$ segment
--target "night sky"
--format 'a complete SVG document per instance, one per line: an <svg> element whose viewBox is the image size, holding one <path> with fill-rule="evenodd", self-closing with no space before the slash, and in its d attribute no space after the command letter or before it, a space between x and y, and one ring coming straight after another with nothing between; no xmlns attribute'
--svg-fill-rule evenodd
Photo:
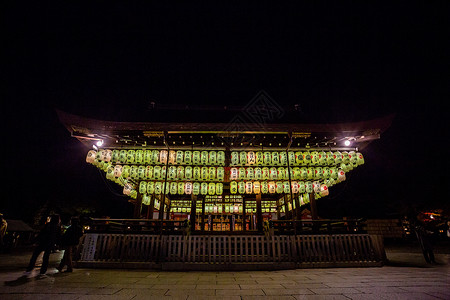
<svg viewBox="0 0 450 300"><path fill-rule="evenodd" d="M200 3L162 1L155 3L133 1L88 3L60 1L42 6L2 3L3 43L2 93L3 147L7 149L2 162L5 178L0 209L8 218L20 218L30 221L39 209L73 213L73 206L93 207L97 216L130 217L131 207L116 187L106 185L96 168L85 163L86 148L69 134L56 117L55 109L93 118L120 121L180 121L180 114L148 109L150 102L162 105L191 105L244 106L262 89L287 111L283 122L341 122L365 120L395 113L396 117L390 129L364 151L366 164L350 173L346 182L332 188L329 196L318 202L321 217L358 216L394 216L415 208L449 208L449 163L448 159L449 135L448 109L450 77L449 17L449 1L427 1L420 4L404 1L349 2L345 1L285 3L257 1L208 2ZM183 115L183 121L212 121L214 114L194 112ZM299 105L300 111L291 112L295 104Z"/></svg>

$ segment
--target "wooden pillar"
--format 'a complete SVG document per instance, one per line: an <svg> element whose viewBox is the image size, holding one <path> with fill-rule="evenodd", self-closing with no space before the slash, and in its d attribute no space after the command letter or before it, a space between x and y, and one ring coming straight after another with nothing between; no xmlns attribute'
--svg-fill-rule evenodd
<svg viewBox="0 0 450 300"><path fill-rule="evenodd" d="M191 194L191 212L190 216L191 232L193 232L195 231L196 215L196 206L197 196Z"/></svg>
<svg viewBox="0 0 450 300"><path fill-rule="evenodd" d="M257 216L256 214L257 222L257 230L260 232L264 231L263 230L262 210L262 199L261 194L256 194L256 200Z"/></svg>
<svg viewBox="0 0 450 300"><path fill-rule="evenodd" d="M141 218L142 202L142 194L138 192L137 195L135 204L134 209L133 217L136 219L140 219Z"/></svg>
<svg viewBox="0 0 450 300"><path fill-rule="evenodd" d="M242 218L242 227L243 225L242 230L245 231L246 231L246 207L245 198L243 195L242 200L242 205L243 209Z"/></svg>
<svg viewBox="0 0 450 300"><path fill-rule="evenodd" d="M317 207L315 197L315 193L313 192L309 194L310 205L311 211L311 216L313 220L317 220L318 218Z"/></svg>

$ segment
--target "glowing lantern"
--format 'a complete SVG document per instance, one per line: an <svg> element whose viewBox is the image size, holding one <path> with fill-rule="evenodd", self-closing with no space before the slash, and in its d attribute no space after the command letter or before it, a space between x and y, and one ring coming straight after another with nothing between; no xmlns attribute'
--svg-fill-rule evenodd
<svg viewBox="0 0 450 300"><path fill-rule="evenodd" d="M177 169L177 173L176 178L179 180L183 180L185 176L185 168L182 166L178 166Z"/></svg>
<svg viewBox="0 0 450 300"><path fill-rule="evenodd" d="M155 184L152 180L151 182L148 182L147 185L147 193L149 194L153 194L155 191Z"/></svg>
<svg viewBox="0 0 450 300"><path fill-rule="evenodd" d="M238 191L240 194L244 194L245 192L245 182L241 181L239 182L238 183Z"/></svg>
<svg viewBox="0 0 450 300"><path fill-rule="evenodd" d="M290 193L290 186L289 181L284 181L283 184L283 192L286 193Z"/></svg>
<svg viewBox="0 0 450 300"><path fill-rule="evenodd" d="M276 192L276 185L274 181L270 181L269 183L268 181L268 187L269 193L273 194L274 193Z"/></svg>
<svg viewBox="0 0 450 300"><path fill-rule="evenodd" d="M94 150L90 150L87 155L86 160L87 163L92 163L90 164L94 163L96 156L96 151Z"/></svg>
<svg viewBox="0 0 450 300"><path fill-rule="evenodd" d="M130 167L130 177L133 179L137 179L137 166L134 165Z"/></svg>
<svg viewBox="0 0 450 300"><path fill-rule="evenodd" d="M346 151L344 151L340 154L342 154L342 163L347 164L351 161L350 160L349 153Z"/></svg>
<svg viewBox="0 0 450 300"><path fill-rule="evenodd" d="M285 179L285 168L283 167L279 167L277 170L277 179L281 179L281 180Z"/></svg>
<svg viewBox="0 0 450 300"><path fill-rule="evenodd" d="M106 173L106 178L109 180L113 180L114 178L114 167L111 165L107 168Z"/></svg>
<svg viewBox="0 0 450 300"><path fill-rule="evenodd" d="M225 171L223 167L218 167L217 170L217 179L221 181L223 181L225 176Z"/></svg>
<svg viewBox="0 0 450 300"><path fill-rule="evenodd" d="M297 192L298 194L299 189L299 185L297 181L292 181L291 183L292 193L296 194Z"/></svg>
<svg viewBox="0 0 450 300"><path fill-rule="evenodd" d="M340 182L345 181L346 179L346 177L345 172L341 169L339 170L338 171L338 176L337 180Z"/></svg>
<svg viewBox="0 0 450 300"><path fill-rule="evenodd" d="M261 181L261 193L266 194L270 193L269 192L269 189L267 181L263 181L262 183Z"/></svg>
<svg viewBox="0 0 450 300"><path fill-rule="evenodd" d="M208 151L204 150L200 152L200 162L204 167L204 165L208 165L209 154Z"/></svg>
<svg viewBox="0 0 450 300"><path fill-rule="evenodd" d="M296 161L295 152L289 151L288 154L288 158L289 164L292 168L295 164L296 166Z"/></svg>
<svg viewBox="0 0 450 300"><path fill-rule="evenodd" d="M212 183L212 182L208 184L208 194L211 195L215 195L215 191L216 187L215 183Z"/></svg>
<svg viewBox="0 0 450 300"><path fill-rule="evenodd" d="M166 164L168 159L168 154L167 150L161 150L159 153L159 162L162 164Z"/></svg>
<svg viewBox="0 0 450 300"><path fill-rule="evenodd" d="M176 194L177 192L177 183L175 182L171 182L169 185L169 193L172 194Z"/></svg>
<svg viewBox="0 0 450 300"><path fill-rule="evenodd" d="M239 153L235 151L231 152L231 165L235 165L234 166L239 164Z"/></svg>
<svg viewBox="0 0 450 300"><path fill-rule="evenodd" d="M272 165L279 165L280 163L280 156L278 152L274 151L274 153L273 151L271 157L272 161Z"/></svg>
<svg viewBox="0 0 450 300"><path fill-rule="evenodd" d="M317 151L312 151L311 154L311 165L318 165L319 161L319 155Z"/></svg>
<svg viewBox="0 0 450 300"><path fill-rule="evenodd" d="M184 155L183 151L179 150L176 153L176 162L177 164L181 164L183 163Z"/></svg>
<svg viewBox="0 0 450 300"><path fill-rule="evenodd" d="M262 170L262 179L267 180L270 178L270 171L268 167L263 167Z"/></svg>
<svg viewBox="0 0 450 300"><path fill-rule="evenodd" d="M127 153L127 163L134 163L135 159L135 150L128 150Z"/></svg>
<svg viewBox="0 0 450 300"><path fill-rule="evenodd" d="M169 169L168 178L166 179L170 180L174 180L176 178L177 170L175 166L170 166Z"/></svg>
<svg viewBox="0 0 450 300"><path fill-rule="evenodd" d="M217 163L217 152L215 151L210 151L209 154L208 161L209 159L209 164L212 165L216 165Z"/></svg>
<svg viewBox="0 0 450 300"><path fill-rule="evenodd" d="M319 195L323 197L329 195L329 191L327 185L323 184L319 186L321 187L320 188Z"/></svg>
<svg viewBox="0 0 450 300"><path fill-rule="evenodd" d="M357 164L360 165L364 164L364 159L363 155L359 152L357 153L356 154L357 160Z"/></svg>
<svg viewBox="0 0 450 300"><path fill-rule="evenodd" d="M128 197L131 193L132 189L132 185L128 183L127 182L124 186L123 190L123 194L127 195Z"/></svg>
<svg viewBox="0 0 450 300"><path fill-rule="evenodd" d="M121 176L122 172L122 166L120 165L116 165L114 168L114 177L118 178L119 177Z"/></svg>
<svg viewBox="0 0 450 300"><path fill-rule="evenodd" d="M139 193L141 194L145 194L147 191L147 183L145 181L141 181L139 185Z"/></svg>
<svg viewBox="0 0 450 300"><path fill-rule="evenodd" d="M246 194L251 194L253 191L253 185L251 181L247 181L245 184L245 190Z"/></svg>
<svg viewBox="0 0 450 300"><path fill-rule="evenodd" d="M198 182L194 182L193 185L193 194L195 195L199 195L200 193L200 183Z"/></svg>
<svg viewBox="0 0 450 300"><path fill-rule="evenodd" d="M240 167L238 170L238 179L245 179L246 175L246 171L244 167Z"/></svg>
<svg viewBox="0 0 450 300"><path fill-rule="evenodd" d="M351 151L348 153L349 159L349 163L352 164L356 163L357 158L356 155L355 151Z"/></svg>
<svg viewBox="0 0 450 300"><path fill-rule="evenodd" d="M246 165L247 163L247 153L245 151L241 151L239 154L239 163L242 165Z"/></svg>
<svg viewBox="0 0 450 300"><path fill-rule="evenodd" d="M161 179L161 167L157 165L157 166L154 167L154 178L157 179Z"/></svg>
<svg viewBox="0 0 450 300"><path fill-rule="evenodd" d="M271 167L269 171L270 173L270 179L276 180L277 178L278 180L278 171L276 167Z"/></svg>
<svg viewBox="0 0 450 300"><path fill-rule="evenodd" d="M132 199L136 199L137 197L137 191L133 189L132 191L131 189L130 196Z"/></svg>
<svg viewBox="0 0 450 300"><path fill-rule="evenodd" d="M298 183L299 191L297 192L301 193L305 193L305 183L303 181L299 181Z"/></svg>
<svg viewBox="0 0 450 300"><path fill-rule="evenodd" d="M112 151L108 149L104 151L104 155L103 160L107 162L110 162L112 157Z"/></svg>
<svg viewBox="0 0 450 300"><path fill-rule="evenodd" d="M304 164L309 166L310 164L311 166L311 155L309 151L305 151L301 154L303 155Z"/></svg>
<svg viewBox="0 0 450 300"><path fill-rule="evenodd" d="M256 162L256 156L254 151L248 151L247 154L247 163L250 165L254 165Z"/></svg>
<svg viewBox="0 0 450 300"><path fill-rule="evenodd" d="M323 172L322 167L316 167L314 170L314 178L317 179L322 179L323 177Z"/></svg>
<svg viewBox="0 0 450 300"><path fill-rule="evenodd" d="M327 167L323 167L322 170L323 178L326 179L330 177L330 174L329 170L331 170Z"/></svg>
<svg viewBox="0 0 450 300"><path fill-rule="evenodd" d="M145 177L145 166L141 165L138 168L137 172L138 174L138 178L140 179L144 179Z"/></svg>
<svg viewBox="0 0 450 300"><path fill-rule="evenodd" d="M311 181L307 181L306 183L305 181L305 189L306 193L312 193L313 191L313 185Z"/></svg>
<svg viewBox="0 0 450 300"><path fill-rule="evenodd" d="M287 155L285 151L281 151L280 153L279 151L280 160L280 164L284 166L287 164Z"/></svg>
<svg viewBox="0 0 450 300"><path fill-rule="evenodd" d="M159 162L159 151L157 150L152 150L151 161L152 164L155 164Z"/></svg>
<svg viewBox="0 0 450 300"><path fill-rule="evenodd" d="M277 181L275 186L276 190L276 193L283 193L283 182L279 181Z"/></svg>
<svg viewBox="0 0 450 300"><path fill-rule="evenodd" d="M225 163L225 152L223 151L218 151L217 154L217 163L220 165L224 165Z"/></svg>
<svg viewBox="0 0 450 300"><path fill-rule="evenodd" d="M143 163L143 151L141 150L136 150L135 153L135 163L139 164Z"/></svg>
<svg viewBox="0 0 450 300"><path fill-rule="evenodd" d="M123 164L127 162L127 151L125 150L120 150L119 153L119 162Z"/></svg>
<svg viewBox="0 0 450 300"><path fill-rule="evenodd" d="M253 180L255 176L254 169L251 167L247 168L246 169L246 179L251 180Z"/></svg>
<svg viewBox="0 0 450 300"><path fill-rule="evenodd" d="M113 150L112 153L111 158L111 162L116 163L119 161L119 152L120 154L119 150Z"/></svg>
<svg viewBox="0 0 450 300"><path fill-rule="evenodd" d="M293 175L291 179L300 180L301 178L301 174L300 169L299 167L295 167L291 170L293 170L293 174L291 175Z"/></svg>
<svg viewBox="0 0 450 300"><path fill-rule="evenodd" d="M307 170L307 179L310 180L314 179L314 176L315 172L314 167L308 167Z"/></svg>
<svg viewBox="0 0 450 300"><path fill-rule="evenodd" d="M301 167L300 170L300 179L307 179L308 175L308 169L305 167Z"/></svg>
<svg viewBox="0 0 450 300"><path fill-rule="evenodd" d="M263 157L264 165L268 165L267 166L271 165L271 153L267 151L268 152L264 152Z"/></svg>
<svg viewBox="0 0 450 300"><path fill-rule="evenodd" d="M338 169L336 167L333 167L329 168L329 174L330 178L337 179L338 175Z"/></svg>
<svg viewBox="0 0 450 300"><path fill-rule="evenodd" d="M222 195L223 193L223 184L221 183L216 183L216 188L215 186L216 194L218 195Z"/></svg>
<svg viewBox="0 0 450 300"><path fill-rule="evenodd" d="M98 151L97 150L96 156L96 160L99 161L103 161L104 159L104 150L102 149Z"/></svg>
<svg viewBox="0 0 450 300"><path fill-rule="evenodd" d="M317 193L320 191L320 183L319 181L315 181L311 184L313 184L313 190L316 194Z"/></svg>
<svg viewBox="0 0 450 300"><path fill-rule="evenodd" d="M257 180L261 180L262 178L262 169L260 167L256 167L255 169L254 167L254 171L255 179Z"/></svg>
<svg viewBox="0 0 450 300"><path fill-rule="evenodd" d="M253 193L256 194L260 194L261 192L261 183L259 181L255 181L254 183L253 181Z"/></svg>
<svg viewBox="0 0 450 300"><path fill-rule="evenodd" d="M200 151L193 151L193 153L192 160L193 164L197 165L200 164L201 161L200 156Z"/></svg>
<svg viewBox="0 0 450 300"><path fill-rule="evenodd" d="M193 188L193 184L190 182L186 182L185 185L185 194L189 194L188 195L192 194Z"/></svg>
<svg viewBox="0 0 450 300"><path fill-rule="evenodd" d="M192 162L192 152L189 150L185 151L184 152L184 163L187 164L191 164Z"/></svg>
<svg viewBox="0 0 450 300"><path fill-rule="evenodd" d="M194 180L200 180L201 176L201 168L197 166L196 165L193 169L193 176Z"/></svg>
<svg viewBox="0 0 450 300"><path fill-rule="evenodd" d="M202 195L206 195L208 192L208 184L206 182L202 182L200 185L200 192Z"/></svg>
<svg viewBox="0 0 450 300"><path fill-rule="evenodd" d="M295 153L295 164L298 165L304 165L303 155L302 152L298 151L296 152Z"/></svg>
<svg viewBox="0 0 450 300"><path fill-rule="evenodd" d="M232 194L236 194L238 190L238 185L236 181L231 181L230 184L230 193Z"/></svg>
<svg viewBox="0 0 450 300"><path fill-rule="evenodd" d="M216 178L216 168L214 167L209 167L209 172L208 176L209 180L215 180Z"/></svg>
<svg viewBox="0 0 450 300"><path fill-rule="evenodd" d="M256 165L259 165L260 166L264 164L264 156L263 152L259 151L257 152L256 153Z"/></svg>
<svg viewBox="0 0 450 300"><path fill-rule="evenodd" d="M150 196L146 194L144 194L142 200L142 204L147 205L151 204L150 203Z"/></svg>
<svg viewBox="0 0 450 300"><path fill-rule="evenodd" d="M347 165L343 163L342 162L339 166L339 168L343 170L344 172L348 172L349 170L348 165Z"/></svg>
<svg viewBox="0 0 450 300"><path fill-rule="evenodd" d="M190 180L192 179L192 175L193 175L192 171L192 167L190 166L186 166L185 169L185 179Z"/></svg>
<svg viewBox="0 0 450 300"><path fill-rule="evenodd" d="M327 164L327 156L325 151L319 151L318 154L318 164L323 166Z"/></svg>
<svg viewBox="0 0 450 300"><path fill-rule="evenodd" d="M164 179L166 178L166 166L162 166L161 169L161 178Z"/></svg>
<svg viewBox="0 0 450 300"><path fill-rule="evenodd" d="M204 180L208 180L209 175L209 171L208 167L204 166L202 167L201 168L201 179Z"/></svg>
<svg viewBox="0 0 450 300"><path fill-rule="evenodd" d="M121 177L122 176L124 178L128 178L130 175L130 166L127 165L123 166L122 171Z"/></svg>
<svg viewBox="0 0 450 300"><path fill-rule="evenodd" d="M233 166L230 170L230 179L233 180L237 180L238 178L238 168L234 167Z"/></svg>
<svg viewBox="0 0 450 300"><path fill-rule="evenodd" d="M143 160L144 164L150 164L151 162L151 158L152 154L151 150L144 150L143 153Z"/></svg>

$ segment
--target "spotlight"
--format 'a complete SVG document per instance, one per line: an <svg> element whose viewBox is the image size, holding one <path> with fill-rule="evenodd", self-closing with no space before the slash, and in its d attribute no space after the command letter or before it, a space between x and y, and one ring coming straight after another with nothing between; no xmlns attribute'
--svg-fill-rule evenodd
<svg viewBox="0 0 450 300"><path fill-rule="evenodd" d="M349 145L350 147L351 142L348 140L347 139L344 143L344 145L348 147Z"/></svg>
<svg viewBox="0 0 450 300"><path fill-rule="evenodd" d="M96 144L99 148L100 147L103 145L103 140L100 140L96 142Z"/></svg>

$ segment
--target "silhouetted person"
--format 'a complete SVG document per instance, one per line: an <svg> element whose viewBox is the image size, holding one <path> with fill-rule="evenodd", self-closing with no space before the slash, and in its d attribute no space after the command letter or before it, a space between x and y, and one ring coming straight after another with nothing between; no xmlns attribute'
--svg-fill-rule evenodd
<svg viewBox="0 0 450 300"><path fill-rule="evenodd" d="M431 236L432 232L425 229L422 225L418 224L415 228L416 235L418 239L422 249L424 257L427 263L436 263L433 251L433 247L431 239Z"/></svg>
<svg viewBox="0 0 450 300"><path fill-rule="evenodd" d="M7 226L7 222L4 218L2 213L0 213L0 247L3 247L5 245L4 240L5 234L6 236Z"/></svg>
<svg viewBox="0 0 450 300"><path fill-rule="evenodd" d="M79 243L80 238L83 234L83 230L81 226L78 218L71 218L71 225L67 229L61 239L61 245L64 250L64 254L62 259L57 269L60 273L65 266L67 266L67 272L73 272L73 267L72 258L74 249Z"/></svg>
<svg viewBox="0 0 450 300"><path fill-rule="evenodd" d="M33 253L28 266L25 273L29 273L34 269L37 258L41 252L44 252L42 264L40 271L40 275L45 275L48 266L49 258L51 252L54 246L59 240L61 230L60 225L60 219L59 215L52 215L49 222L44 225L44 227L37 237L37 245Z"/></svg>

